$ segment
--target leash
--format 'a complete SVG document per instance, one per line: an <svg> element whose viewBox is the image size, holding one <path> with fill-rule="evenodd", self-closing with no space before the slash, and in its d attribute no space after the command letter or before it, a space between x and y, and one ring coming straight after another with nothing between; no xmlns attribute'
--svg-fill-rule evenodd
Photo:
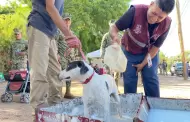
<svg viewBox="0 0 190 122"><path fill-rule="evenodd" d="M90 81L94 75L95 71L93 71L93 73L90 77L85 80L86 81L81 84L86 84L90 82Z"/></svg>

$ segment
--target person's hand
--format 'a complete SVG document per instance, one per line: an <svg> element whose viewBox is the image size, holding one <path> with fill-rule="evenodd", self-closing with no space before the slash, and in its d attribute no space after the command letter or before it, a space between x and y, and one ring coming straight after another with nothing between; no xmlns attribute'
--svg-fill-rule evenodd
<svg viewBox="0 0 190 122"><path fill-rule="evenodd" d="M71 35L67 36L64 36L64 38L66 41L73 38L77 38L76 35L75 35L71 32L70 31Z"/></svg>
<svg viewBox="0 0 190 122"><path fill-rule="evenodd" d="M112 38L112 44L116 43L120 45L121 45L121 40L117 37L119 36L116 36Z"/></svg>
<svg viewBox="0 0 190 122"><path fill-rule="evenodd" d="M19 52L19 56L24 56L26 54L23 52Z"/></svg>
<svg viewBox="0 0 190 122"><path fill-rule="evenodd" d="M19 55L19 52L15 52L16 55Z"/></svg>
<svg viewBox="0 0 190 122"><path fill-rule="evenodd" d="M70 37L68 39L68 37L65 39L67 43L70 48L79 48L81 46L81 42L80 41L76 36L74 36Z"/></svg>
<svg viewBox="0 0 190 122"><path fill-rule="evenodd" d="M16 52L16 55L20 56L24 56L26 54L23 52Z"/></svg>
<svg viewBox="0 0 190 122"><path fill-rule="evenodd" d="M59 64L61 61L60 55L57 55L58 59Z"/></svg>
<svg viewBox="0 0 190 122"><path fill-rule="evenodd" d="M74 35L69 35L71 36L66 36L63 38L67 41L69 39L77 37Z"/></svg>
<svg viewBox="0 0 190 122"><path fill-rule="evenodd" d="M132 66L137 68L136 74L138 74L138 72L140 72L143 68L144 66L141 64L136 64L138 65L134 65Z"/></svg>
<svg viewBox="0 0 190 122"><path fill-rule="evenodd" d="M8 65L12 65L12 61L8 61L7 63Z"/></svg>

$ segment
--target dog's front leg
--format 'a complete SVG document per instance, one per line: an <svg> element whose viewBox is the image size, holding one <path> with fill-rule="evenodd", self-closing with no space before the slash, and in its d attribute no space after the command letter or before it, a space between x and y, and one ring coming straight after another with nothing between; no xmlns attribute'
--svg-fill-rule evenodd
<svg viewBox="0 0 190 122"><path fill-rule="evenodd" d="M121 101L119 95L117 93L113 93L112 95L111 93L111 97L115 98L114 99L115 104L116 103L118 107L117 106L117 111L119 116L122 117L122 112Z"/></svg>
<svg viewBox="0 0 190 122"><path fill-rule="evenodd" d="M111 113L110 112L110 99L109 98L106 100L109 100L105 102L104 109L104 118L105 122L110 122Z"/></svg>
<svg viewBox="0 0 190 122"><path fill-rule="evenodd" d="M88 118L90 118L89 109L87 103L84 103L84 116Z"/></svg>
<svg viewBox="0 0 190 122"><path fill-rule="evenodd" d="M115 99L116 97L115 101L116 100L118 108L117 107L118 114L120 117L121 119L122 117L122 109L121 102L120 98L118 94L115 94Z"/></svg>
<svg viewBox="0 0 190 122"><path fill-rule="evenodd" d="M110 116L111 118L110 113L110 109L108 108L106 108L104 109L105 113L104 118L105 122L110 122ZM108 105L107 107L109 107Z"/></svg>

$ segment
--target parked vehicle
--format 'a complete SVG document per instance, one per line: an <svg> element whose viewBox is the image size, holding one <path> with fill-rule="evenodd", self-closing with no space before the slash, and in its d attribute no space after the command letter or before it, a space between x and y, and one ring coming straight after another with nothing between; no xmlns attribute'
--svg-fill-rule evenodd
<svg viewBox="0 0 190 122"><path fill-rule="evenodd" d="M178 62L178 63L173 64L170 69L171 76L177 75L178 76L183 75L183 63L182 62Z"/></svg>
<svg viewBox="0 0 190 122"><path fill-rule="evenodd" d="M175 74L178 76L182 75L183 77L183 63L181 62L179 62L175 64Z"/></svg>
<svg viewBox="0 0 190 122"><path fill-rule="evenodd" d="M174 75L178 76L182 75L183 77L183 63L182 62L178 62L178 63L173 64L170 69L171 76L175 76ZM187 74L190 78L190 66L186 67L189 68L186 70L188 70Z"/></svg>

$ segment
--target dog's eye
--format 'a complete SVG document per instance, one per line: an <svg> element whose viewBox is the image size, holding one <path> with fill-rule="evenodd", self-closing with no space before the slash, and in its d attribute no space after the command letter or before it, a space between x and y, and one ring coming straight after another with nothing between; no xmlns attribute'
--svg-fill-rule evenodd
<svg viewBox="0 0 190 122"><path fill-rule="evenodd" d="M69 64L66 69L66 71L69 71L77 67L77 65L75 64Z"/></svg>
<svg viewBox="0 0 190 122"><path fill-rule="evenodd" d="M69 64L66 69L67 72L70 68Z"/></svg>
<svg viewBox="0 0 190 122"><path fill-rule="evenodd" d="M78 62L76 61L74 62L72 62L67 65L66 71L72 70L73 69L77 67L78 66Z"/></svg>
<svg viewBox="0 0 190 122"><path fill-rule="evenodd" d="M81 67L83 65L82 62L78 62L78 67Z"/></svg>

